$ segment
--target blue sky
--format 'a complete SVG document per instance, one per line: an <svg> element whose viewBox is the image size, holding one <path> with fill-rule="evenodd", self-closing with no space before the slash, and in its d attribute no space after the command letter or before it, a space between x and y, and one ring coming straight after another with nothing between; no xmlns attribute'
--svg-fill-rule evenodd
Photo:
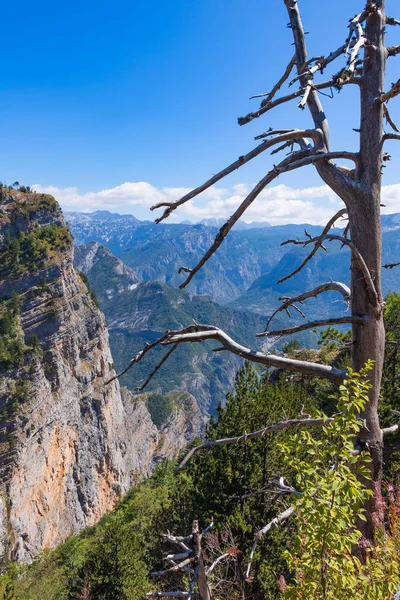
<svg viewBox="0 0 400 600"><path fill-rule="evenodd" d="M155 216L147 209L154 199L177 196L183 190L195 186L256 144L252 138L269 127L297 127L310 123L307 111L301 112L293 102L241 128L235 120L257 106L257 100L248 101L250 95L268 91L286 65L293 51L283 0L176 0L172 2L123 0L56 3L43 0L38 3L23 1L5 4L2 8L0 119L3 139L0 148L1 180L11 183L16 180L53 192L66 209L91 211L100 208L129 212L146 219ZM255 207L247 220L269 220L273 222L308 221L321 222L332 213L337 200L326 194L312 168L280 178ZM310 55L326 54L345 40L348 20L363 7L363 0L350 0L341 4L309 0L301 1ZM230 215L233 206L273 163L273 159L263 155L224 181L198 202L173 217L177 220ZM358 126L356 90L345 88L335 100L323 99L332 128L332 149L355 149L358 137L351 129ZM387 212L400 212L399 151L393 141L388 149L394 159L385 171ZM391 116L400 123L400 103L394 99ZM400 43L400 28L390 30L390 43ZM388 74L388 83L398 78L395 58ZM397 1L388 0L388 10L394 15ZM328 70L328 74L338 71L340 64Z"/></svg>

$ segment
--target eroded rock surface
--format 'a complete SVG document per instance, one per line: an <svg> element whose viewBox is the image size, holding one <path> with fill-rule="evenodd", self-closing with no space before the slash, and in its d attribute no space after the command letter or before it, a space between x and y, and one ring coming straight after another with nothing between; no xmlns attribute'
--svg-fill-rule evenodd
<svg viewBox="0 0 400 600"><path fill-rule="evenodd" d="M121 495L140 479L149 474L158 457L172 456L189 439L202 431L203 423L190 427L178 410L166 430L158 431L142 397L135 398L127 391L121 392L118 381L107 383L115 374L104 319L86 285L72 267L73 251L72 239L57 203L49 196L3 190L0 203L0 335L3 334L0 347L0 553L19 560L29 561L40 549L57 545L70 534L96 522L104 513L112 509Z"/></svg>

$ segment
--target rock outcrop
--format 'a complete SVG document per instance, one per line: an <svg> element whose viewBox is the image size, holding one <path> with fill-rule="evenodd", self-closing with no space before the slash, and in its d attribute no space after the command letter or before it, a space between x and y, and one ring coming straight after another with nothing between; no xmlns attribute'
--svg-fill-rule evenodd
<svg viewBox="0 0 400 600"><path fill-rule="evenodd" d="M104 320L84 281L74 270L72 238L57 204L52 197L39 194L26 194L2 188L0 200L0 545L0 554L28 562L42 548L55 546L71 533L94 523L106 512L112 509L121 495L140 479L148 474L160 456L170 456L182 447L183 441L200 433L203 425L190 428L178 414L171 421L168 448L163 452L165 432L157 430L143 398L134 398L127 390L121 395L118 381L106 384L115 375ZM185 425L188 432L178 430Z"/></svg>

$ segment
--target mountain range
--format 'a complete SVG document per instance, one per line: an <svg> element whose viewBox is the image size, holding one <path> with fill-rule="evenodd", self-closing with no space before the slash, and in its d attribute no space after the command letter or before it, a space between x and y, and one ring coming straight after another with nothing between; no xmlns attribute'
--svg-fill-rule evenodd
<svg viewBox="0 0 400 600"><path fill-rule="evenodd" d="M306 248L279 245L287 239L304 238L304 231L315 237L321 232L321 227L308 225L290 225L254 228L232 232L211 261L194 279L187 292L176 288L183 278L176 272L181 264L194 265L212 242L218 229L205 224L158 225L139 221L134 217L99 211L91 215L78 213L66 215L75 238L75 266L87 276L106 318L115 368L119 372L139 350L159 337L168 329L177 329L189 325L194 321L218 325L241 343L256 349L262 346L254 335L264 328L267 318L280 305L279 296L292 296L325 282L329 277L347 282L349 278L349 253L336 242L328 244L329 253L320 250L301 273L281 284L276 281L297 267L306 255ZM160 394L185 390L194 395L204 413L213 412L232 385L240 360L226 353L209 352L211 345L202 344L180 347L150 382L149 389ZM345 313L349 309L331 292L307 302L303 309L309 320ZM400 214L383 216L384 260L393 263L400 254ZM142 384L161 358L165 350L157 349L123 376L121 382L134 392ZM396 290L400 288L396 270L384 270L384 291ZM301 344L316 346L317 336L311 330L297 336ZM274 329L289 325L289 318L283 313L273 320ZM274 345L275 350L281 350L286 340L282 339ZM290 320L290 325L303 319L295 313Z"/></svg>

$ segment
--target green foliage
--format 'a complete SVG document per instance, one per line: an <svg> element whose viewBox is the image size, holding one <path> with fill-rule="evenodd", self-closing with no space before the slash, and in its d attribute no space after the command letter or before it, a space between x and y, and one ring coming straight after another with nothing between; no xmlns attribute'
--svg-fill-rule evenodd
<svg viewBox="0 0 400 600"><path fill-rule="evenodd" d="M147 397L146 404L151 416L152 420L157 427L160 428L164 425L171 413L173 408L171 397L166 395L156 394L151 394Z"/></svg>
<svg viewBox="0 0 400 600"><path fill-rule="evenodd" d="M245 561L253 543L255 531L275 517L277 510L275 505L271 500L274 494L269 486L271 481L276 481L282 473L282 459L276 443L285 439L287 433L283 431L241 444L219 446L208 452L193 458L180 475L179 488L179 504L187 520L182 530L190 530L190 520L196 515L205 524L213 517L218 530L228 525ZM271 383L268 377L259 377L253 367L247 363L237 374L234 395L228 394L225 407L218 406L218 419L210 424L207 434L209 440L234 436L262 428L285 418L297 417L303 404L306 412L312 410L312 402L303 387L290 380ZM254 598L279 598L277 575L288 572L283 555L292 527L288 522L288 528L276 529L259 544L257 557L253 564L252 580L246 584L246 596ZM266 491L251 497L243 497L258 490ZM290 477L290 469L286 474Z"/></svg>
<svg viewBox="0 0 400 600"><path fill-rule="evenodd" d="M89 279L86 274L81 271L77 271L77 273L81 279L84 284L85 284L94 303L99 309L100 307L99 302L96 294L89 281Z"/></svg>
<svg viewBox="0 0 400 600"><path fill-rule="evenodd" d="M363 425L359 415L365 407L370 386L365 377L373 365L367 364L360 374L349 370L348 378L340 388L340 396L337 408L339 412L334 415L332 422L327 421L322 431L322 438L315 436L310 430L300 430L279 445L282 455L283 465L295 472L295 484L302 494L294 498L296 535L290 548L285 553L289 567L294 575L294 582L288 585L285 595L286 599L345 600L352 598L369 598L372 585L375 600L389 600L396 589L398 582L399 560L391 547L384 543L378 552L366 549L366 561L364 565L353 552L359 542L358 519L365 519L363 505L373 493L363 482L369 479L368 457L366 453L354 454L354 440ZM320 412L319 417L327 418Z"/></svg>
<svg viewBox="0 0 400 600"><path fill-rule="evenodd" d="M25 346L21 332L19 328L20 320L20 299L18 295L14 294L10 300L4 300L0 302L0 366L7 368L19 365L22 363L25 350Z"/></svg>
<svg viewBox="0 0 400 600"><path fill-rule="evenodd" d="M12 237L7 233L5 246L0 255L1 265L1 271L9 276L14 277L21 275L27 272L34 273L44 266L46 262L53 258L58 251L62 251L66 249L71 245L72 239L69 229L66 227L61 227L54 224L41 226L33 226L29 232L19 231L18 236Z"/></svg>

